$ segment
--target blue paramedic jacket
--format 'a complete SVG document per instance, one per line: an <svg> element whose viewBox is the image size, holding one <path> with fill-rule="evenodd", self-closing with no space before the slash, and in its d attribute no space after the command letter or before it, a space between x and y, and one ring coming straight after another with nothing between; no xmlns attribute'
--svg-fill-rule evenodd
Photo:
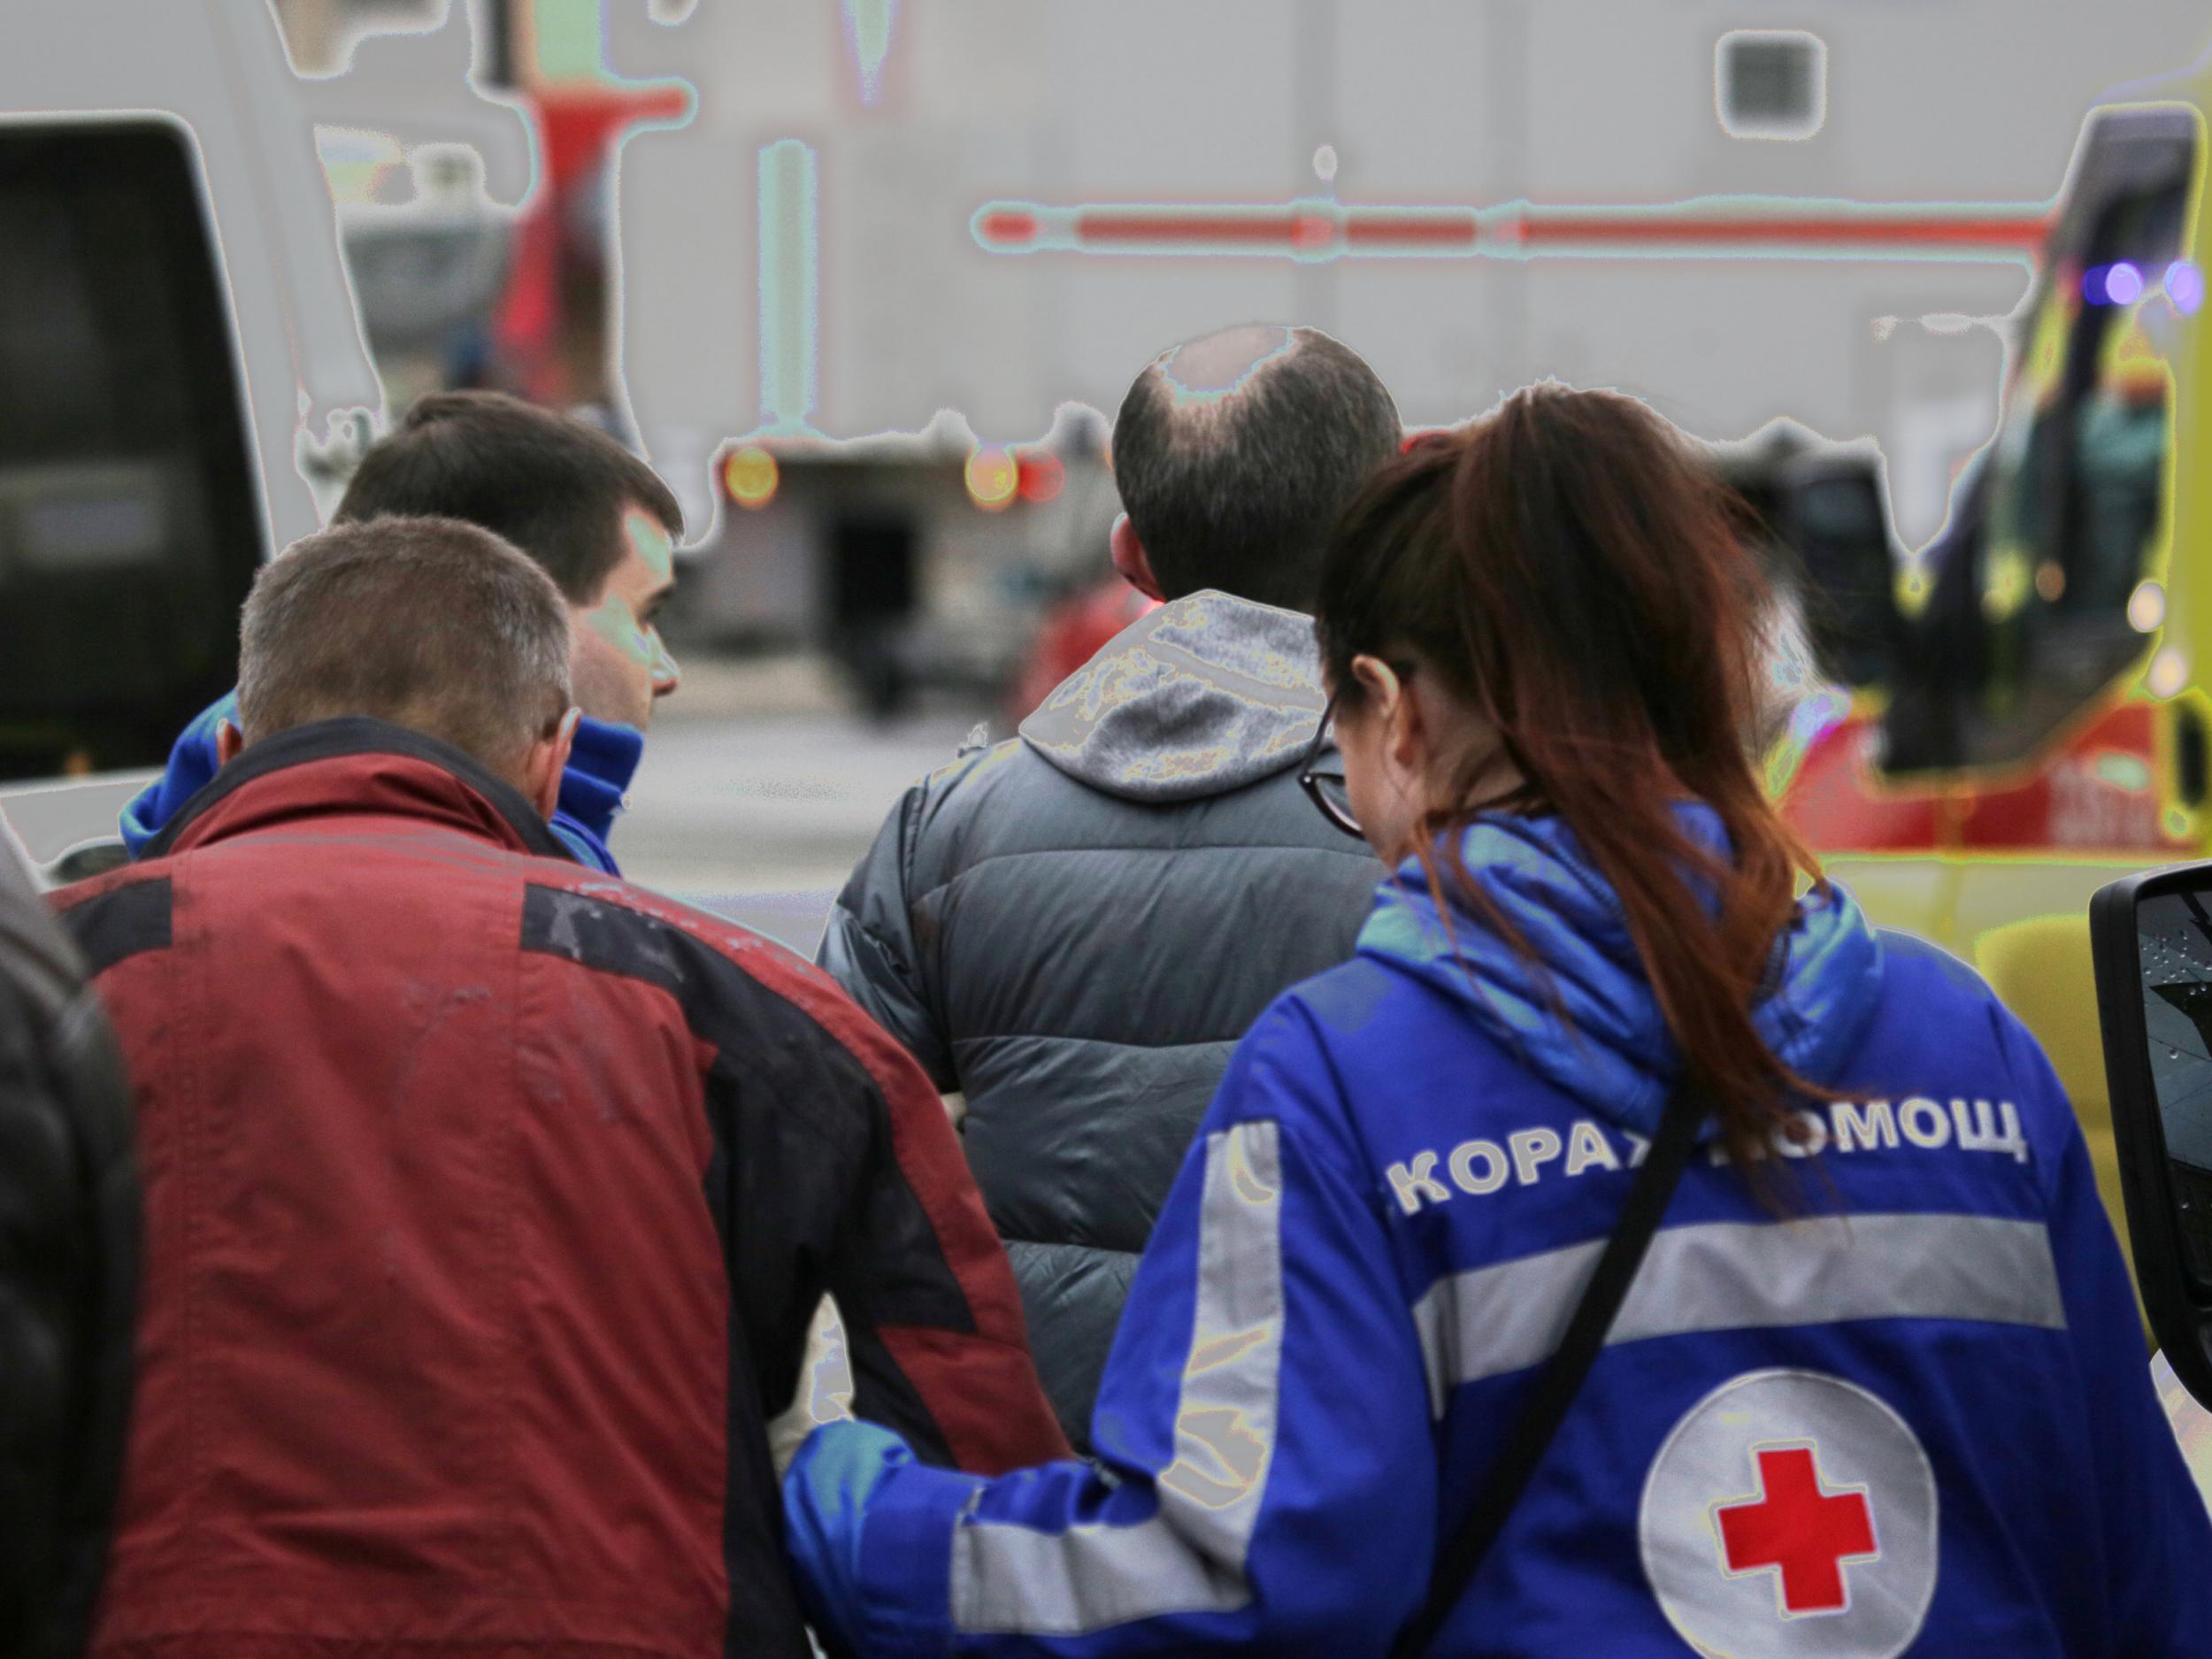
<svg viewBox="0 0 2212 1659"><path fill-rule="evenodd" d="M580 716L550 828L580 864L614 876L621 874L607 843L642 753L643 736L633 726ZM134 860L177 812L218 771L216 733L220 721L237 721L236 692L232 691L196 716L175 741L165 772L130 802L120 815L119 833Z"/></svg>
<svg viewBox="0 0 2212 1659"><path fill-rule="evenodd" d="M1098 1464L1066 1463L987 1480L921 1466L881 1428L833 1424L810 1438L785 1481L793 1553L818 1623L858 1653L1112 1655L1233 1647L1284 1655L1380 1655L1420 1605L1434 1562L1524 1405L1616 1217L1669 1093L1676 1058L1613 895L1558 822L1491 817L1467 832L1467 862L1542 957L1539 974L1469 915L1439 916L1417 864L1386 881L1353 960L1283 995L1240 1044L1137 1272L1094 1417ZM1841 888L1801 904L1756 1018L1782 1059L1843 1097L1804 1110L1807 1143L1771 1157L1786 1207L1764 1206L1712 1143L1694 1157L1602 1355L1505 1531L1432 1649L1437 1654L1585 1655L2174 1655L2201 1651L2212 1627L2212 1530L2153 1393L2131 1288L2070 1105L2034 1041L1967 969L1920 942L1873 931ZM1717 848L1717 821L1686 808L1686 824Z"/></svg>

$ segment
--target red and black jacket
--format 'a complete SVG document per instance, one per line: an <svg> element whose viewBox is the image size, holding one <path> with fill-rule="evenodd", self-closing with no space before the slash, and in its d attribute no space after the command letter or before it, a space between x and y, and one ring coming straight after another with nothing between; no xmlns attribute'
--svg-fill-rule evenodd
<svg viewBox="0 0 2212 1659"><path fill-rule="evenodd" d="M804 1654L763 1425L792 1397L813 1307L834 1293L849 1331L859 1413L900 1430L926 1458L993 1472L1065 1452L1027 1356L1015 1285L933 1087L824 975L758 935L574 864L516 792L445 744L379 722L343 718L296 729L256 745L193 799L138 864L58 896L118 1025L137 1084L148 1217L137 1402L120 1524L95 1652L264 1658L404 1645L411 1654Z"/></svg>

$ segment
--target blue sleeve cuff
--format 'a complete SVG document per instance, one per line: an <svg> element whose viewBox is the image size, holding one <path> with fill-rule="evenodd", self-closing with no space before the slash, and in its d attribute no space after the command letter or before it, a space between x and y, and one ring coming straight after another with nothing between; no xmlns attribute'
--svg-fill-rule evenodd
<svg viewBox="0 0 2212 1659"><path fill-rule="evenodd" d="M950 1598L952 1544L963 1517L988 1483L980 1478L915 1463L891 1471L864 1509L856 1611L862 1651L873 1659L939 1659L955 1651Z"/></svg>
<svg viewBox="0 0 2212 1659"><path fill-rule="evenodd" d="M843 1421L818 1428L804 1442L784 1478L787 1545L810 1620L843 1647L869 1656L945 1655L950 1643L950 1561L954 1527L987 1481L918 1464L902 1440L881 1426Z"/></svg>

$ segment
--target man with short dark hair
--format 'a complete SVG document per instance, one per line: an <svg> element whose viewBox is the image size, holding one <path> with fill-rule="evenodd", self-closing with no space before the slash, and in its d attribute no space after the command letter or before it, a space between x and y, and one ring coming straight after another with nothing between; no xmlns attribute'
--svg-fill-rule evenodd
<svg viewBox="0 0 2212 1659"><path fill-rule="evenodd" d="M242 617L239 722L222 727L223 769L146 848L142 861L56 895L139 1078L149 1222L138 1391L122 1509L93 1654L190 1659L622 1654L657 1659L808 1653L787 1574L764 1416L793 1395L810 1317L826 1291L846 1310L858 1413L894 1425L933 1462L1002 1471L1065 1450L1025 1350L1017 1289L929 1082L823 975L755 934L579 866L546 827L572 733L569 607L544 570L485 530L454 520L383 517L310 536L261 571Z"/></svg>
<svg viewBox="0 0 2212 1659"><path fill-rule="evenodd" d="M441 391L419 399L396 430L370 449L350 480L334 517L339 525L396 515L458 518L498 534L532 557L557 584L568 610L573 695L581 715L549 826L579 858L608 873L620 873L606 841L637 766L655 703L678 687L679 671L659 638L654 618L674 587L673 541L683 526L675 496L644 461L585 424L497 393ZM135 858L177 810L215 774L219 729L238 718L234 693L202 712L178 740L165 775L132 801L122 814L121 836Z"/></svg>
<svg viewBox="0 0 2212 1659"><path fill-rule="evenodd" d="M1324 710L1309 607L1330 524L1373 467L1394 453L1402 432L1389 394L1356 354L1314 329L1255 326L1225 330L1171 349L1143 371L1124 402L1112 440L1116 481L1126 512L1111 532L1117 568L1164 606L1131 626L1023 723L1018 739L960 760L910 789L838 901L818 960L921 1062L941 1090L964 1093L966 1153L1012 1258L1041 1372L1070 1439L1086 1446L1091 1404L1131 1274L1236 1039L1281 989L1346 957L1382 871L1310 810L1296 782Z"/></svg>

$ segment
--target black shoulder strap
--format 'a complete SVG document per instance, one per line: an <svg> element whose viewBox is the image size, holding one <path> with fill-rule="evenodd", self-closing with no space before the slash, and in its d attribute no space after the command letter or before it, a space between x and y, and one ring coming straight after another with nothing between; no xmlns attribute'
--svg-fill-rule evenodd
<svg viewBox="0 0 2212 1659"><path fill-rule="evenodd" d="M1412 1659L1427 1649L1465 1592L1539 1465L1600 1351L1677 1187L1706 1113L1703 1095L1686 1082L1669 1100L1654 1142L1637 1174L1622 1213L1555 1353L1540 1376L1528 1407L1501 1450L1463 1525L1439 1558L1425 1604L1393 1646L1394 1659Z"/></svg>

